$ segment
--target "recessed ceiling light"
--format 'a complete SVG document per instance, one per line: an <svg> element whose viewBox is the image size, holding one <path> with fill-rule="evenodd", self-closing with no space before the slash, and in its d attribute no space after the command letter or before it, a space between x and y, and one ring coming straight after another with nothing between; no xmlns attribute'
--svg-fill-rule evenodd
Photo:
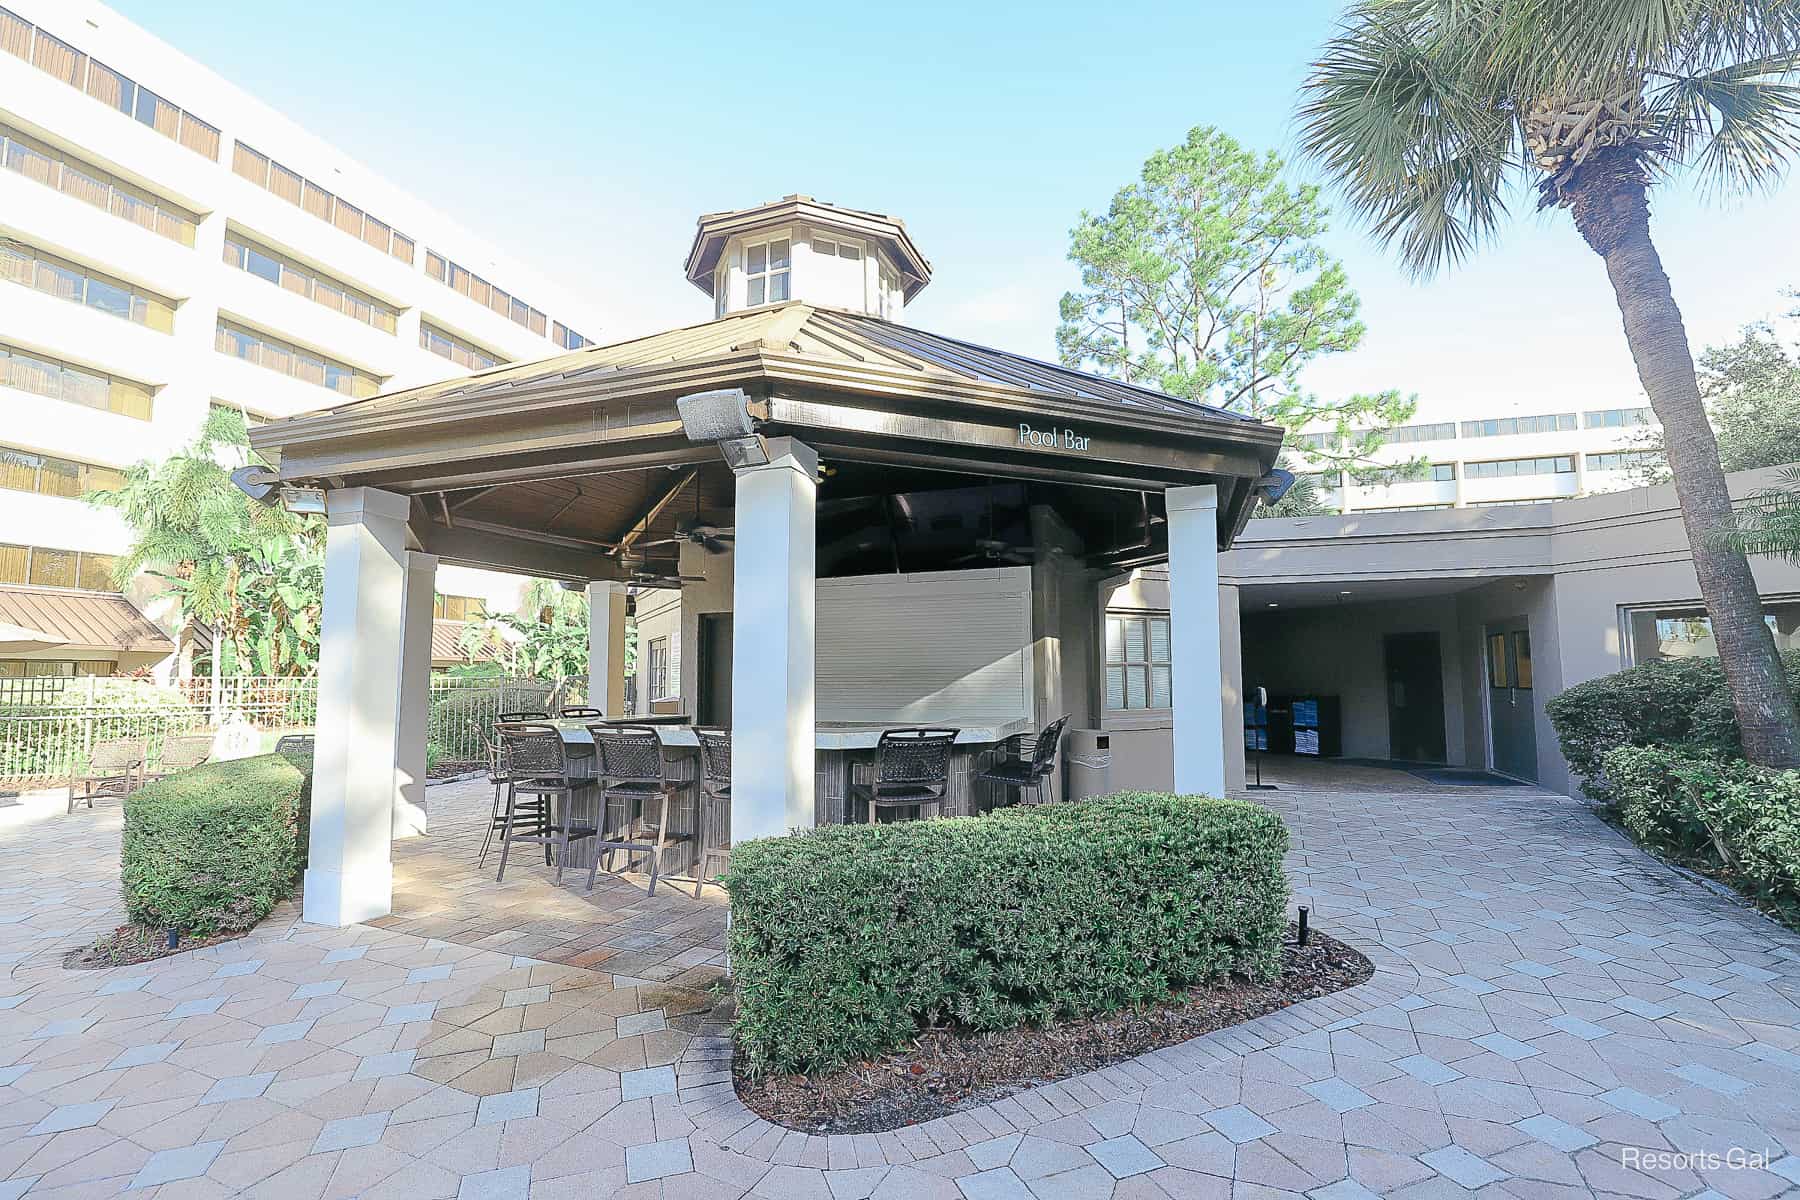
<svg viewBox="0 0 1800 1200"><path fill-rule="evenodd" d="M1351 595L1353 591L1346 589L1339 591L1339 595Z"/></svg>
<svg viewBox="0 0 1800 1200"><path fill-rule="evenodd" d="M1268 602L1267 607L1274 608L1279 606L1278 602Z"/></svg>

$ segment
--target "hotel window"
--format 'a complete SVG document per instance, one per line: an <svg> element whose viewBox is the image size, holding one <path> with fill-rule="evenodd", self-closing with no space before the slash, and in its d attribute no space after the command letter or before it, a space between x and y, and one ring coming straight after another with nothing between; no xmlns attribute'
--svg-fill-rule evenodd
<svg viewBox="0 0 1800 1200"><path fill-rule="evenodd" d="M420 347L469 370L482 370L506 364L507 360L497 357L468 341L427 322L422 322L420 329Z"/></svg>
<svg viewBox="0 0 1800 1200"><path fill-rule="evenodd" d="M217 324L215 350L288 376L303 382L320 386L357 399L367 398L378 393L383 382L381 378L271 336L222 319Z"/></svg>
<svg viewBox="0 0 1800 1200"><path fill-rule="evenodd" d="M1462 437L1484 437L1539 433L1573 431L1576 427L1576 415L1572 413L1479 420L1461 422Z"/></svg>
<svg viewBox="0 0 1800 1200"><path fill-rule="evenodd" d="M558 321L553 326L552 341L567 350L578 350L590 344L589 339L568 328Z"/></svg>
<svg viewBox="0 0 1800 1200"><path fill-rule="evenodd" d="M1590 453L1585 456L1587 468L1591 471L1604 471L1637 469L1663 462L1663 456L1653 451L1623 451L1619 452Z"/></svg>
<svg viewBox="0 0 1800 1200"><path fill-rule="evenodd" d="M72 365L51 357L0 344L0 385L45 397L74 403L147 421L152 418L154 390L150 386Z"/></svg>
<svg viewBox="0 0 1800 1200"><path fill-rule="evenodd" d="M223 258L227 264L256 275L287 290L332 310L391 334L397 331L398 310L323 273L316 271L234 232L227 232Z"/></svg>
<svg viewBox="0 0 1800 1200"><path fill-rule="evenodd" d="M1453 482L1456 477L1456 469L1454 464L1447 463L1433 464L1429 467L1429 479L1434 482Z"/></svg>
<svg viewBox="0 0 1800 1200"><path fill-rule="evenodd" d="M378 250L410 265L415 261L415 241L291 169L271 159L240 141L234 144L233 171L241 177Z"/></svg>
<svg viewBox="0 0 1800 1200"><path fill-rule="evenodd" d="M27 286L61 299L79 303L164 333L172 332L175 302L124 282L14 241L0 238L0 278Z"/></svg>
<svg viewBox="0 0 1800 1200"><path fill-rule="evenodd" d="M1456 425L1452 422L1444 422L1395 427L1384 432L1381 436L1385 443L1402 444L1443 440L1454 440L1457 435Z"/></svg>
<svg viewBox="0 0 1800 1200"><path fill-rule="evenodd" d="M219 129L155 95L119 72L89 59L83 52L0 7L0 48L123 114L132 117L187 148L217 162L220 146Z"/></svg>
<svg viewBox="0 0 1800 1200"><path fill-rule="evenodd" d="M1307 449L1320 450L1337 447L1341 441L1335 432L1326 431L1298 434L1293 439L1293 445Z"/></svg>
<svg viewBox="0 0 1800 1200"><path fill-rule="evenodd" d="M1654 411L1647 407L1636 407L1591 411L1583 413L1583 424L1585 428L1623 428L1649 425L1655 422Z"/></svg>
<svg viewBox="0 0 1800 1200"><path fill-rule="evenodd" d="M649 643L647 657L647 674L650 700L664 699L670 697L670 639L666 636L652 639Z"/></svg>
<svg viewBox="0 0 1800 1200"><path fill-rule="evenodd" d="M117 556L24 545L0 544L0 583L79 588L102 591L116 591L112 576L119 563Z"/></svg>
<svg viewBox="0 0 1800 1200"><path fill-rule="evenodd" d="M1573 473L1575 469L1574 456L1551 456L1547 457L1529 458L1464 463L1464 475L1466 479L1484 479L1551 474Z"/></svg>
<svg viewBox="0 0 1800 1200"><path fill-rule="evenodd" d="M484 615L485 607L482 600L477 597L437 594L434 603L434 617L438 619L447 619L463 621L479 619Z"/></svg>
<svg viewBox="0 0 1800 1200"><path fill-rule="evenodd" d="M552 335L549 320L546 314L437 252L427 249L426 269L428 277L447 286L493 312L541 336L546 336L568 350L587 343L558 323L556 329L578 340L576 345L570 345L560 335Z"/></svg>
<svg viewBox="0 0 1800 1200"><path fill-rule="evenodd" d="M1171 668L1170 617L1165 614L1139 614L1109 613L1106 618L1106 706L1109 710L1164 709L1171 707Z"/></svg>
<svg viewBox="0 0 1800 1200"><path fill-rule="evenodd" d="M197 217L152 194L131 186L77 157L0 124L0 167L34 180L159 235L191 247L194 243Z"/></svg>
<svg viewBox="0 0 1800 1200"><path fill-rule="evenodd" d="M1626 609L1624 615L1631 666L1661 659L1717 657L1717 647L1713 637L1709 616L1702 605ZM1800 650L1800 598L1764 599L1764 618L1780 651Z"/></svg>
<svg viewBox="0 0 1800 1200"><path fill-rule="evenodd" d="M786 238L746 245L747 307L789 300L790 241Z"/></svg>
<svg viewBox="0 0 1800 1200"><path fill-rule="evenodd" d="M116 490L124 485L126 475L119 469L35 453L12 447L0 446L0 488L77 500L89 491Z"/></svg>

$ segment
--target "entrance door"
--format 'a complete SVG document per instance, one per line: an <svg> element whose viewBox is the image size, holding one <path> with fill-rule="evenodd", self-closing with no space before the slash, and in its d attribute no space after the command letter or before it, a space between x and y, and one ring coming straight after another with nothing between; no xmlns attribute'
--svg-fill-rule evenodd
<svg viewBox="0 0 1800 1200"><path fill-rule="evenodd" d="M1384 643L1391 759L1442 764L1446 759L1446 748L1440 643L1438 633L1387 634Z"/></svg>
<svg viewBox="0 0 1800 1200"><path fill-rule="evenodd" d="M1530 636L1526 621L1521 617L1486 627L1486 660L1492 764L1494 771L1533 782L1538 778L1535 738L1535 711Z"/></svg>
<svg viewBox="0 0 1800 1200"><path fill-rule="evenodd" d="M699 619L700 660L698 666L698 689L696 717L699 724L706 727L725 728L731 725L732 694L733 617L730 613L718 614L702 614Z"/></svg>

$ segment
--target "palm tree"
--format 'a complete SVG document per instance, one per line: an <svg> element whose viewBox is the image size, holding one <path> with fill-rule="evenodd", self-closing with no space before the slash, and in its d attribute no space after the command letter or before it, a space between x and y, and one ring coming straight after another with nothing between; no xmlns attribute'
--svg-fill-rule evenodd
<svg viewBox="0 0 1800 1200"><path fill-rule="evenodd" d="M1734 517L1713 433L1705 417L1683 321L1649 232L1648 187L1679 174L1716 190L1769 186L1800 147L1800 3L1776 0L1360 0L1322 51L1303 87L1300 120L1303 145L1343 186L1355 210L1420 275L1457 262L1496 236L1505 215L1510 184L1535 179L1539 208L1562 207L1606 268L1643 387L1660 419L1695 568L1749 759L1770 766L1800 766L1800 715L1783 676L1747 559L1726 537Z"/></svg>
<svg viewBox="0 0 1800 1200"><path fill-rule="evenodd" d="M118 563L115 578L122 587L141 570L163 580L178 600L182 619L178 648L187 647L198 622L213 629L212 670L216 681L228 646L236 662L247 662L242 646L251 624L246 614L245 575L270 570L269 562L300 553L307 526L285 510L252 502L229 479L229 468L250 453L241 415L215 408L192 445L159 462L142 461L129 468L119 489L90 492L85 499L98 506L117 510L133 531L132 545ZM275 605L259 602L260 608L272 610ZM296 674L304 666L288 664Z"/></svg>

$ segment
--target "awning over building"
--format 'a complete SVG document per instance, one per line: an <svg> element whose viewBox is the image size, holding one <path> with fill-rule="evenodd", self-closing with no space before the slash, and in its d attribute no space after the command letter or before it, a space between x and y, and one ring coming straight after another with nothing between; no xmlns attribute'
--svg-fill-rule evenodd
<svg viewBox="0 0 1800 1200"><path fill-rule="evenodd" d="M174 642L124 595L27 585L0 585L0 622L44 633L62 644L55 647L17 656L37 658L117 658L121 669L133 669L153 662L175 651Z"/></svg>

